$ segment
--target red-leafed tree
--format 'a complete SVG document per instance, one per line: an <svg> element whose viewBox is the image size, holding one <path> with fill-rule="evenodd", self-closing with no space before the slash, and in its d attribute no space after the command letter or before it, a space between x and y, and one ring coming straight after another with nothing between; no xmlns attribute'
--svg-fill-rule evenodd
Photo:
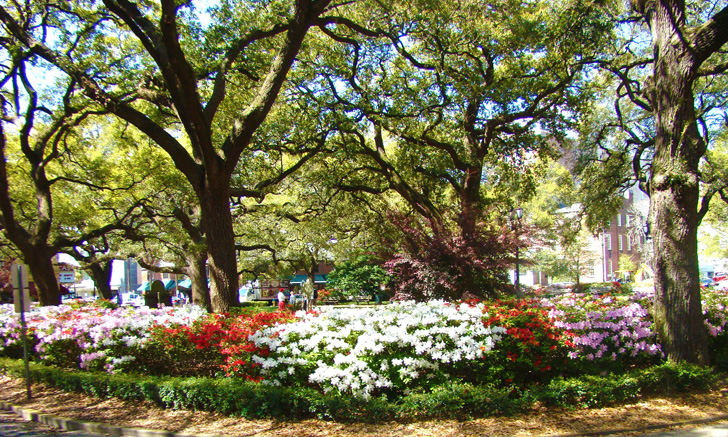
<svg viewBox="0 0 728 437"><path fill-rule="evenodd" d="M512 232L509 227L494 223L479 222L446 228L436 223L414 216L408 217L392 214L392 223L402 231L402 238L397 245L401 250L391 255L385 266L392 277L391 285L396 293L393 299L425 301L432 299L457 300L475 298L490 298L512 293L512 287L508 282L508 269L513 266L516 247L524 247L526 239L522 237L526 231ZM475 229L471 232L463 232L462 229Z"/></svg>
<svg viewBox="0 0 728 437"><path fill-rule="evenodd" d="M12 293L11 268L12 264L8 261L3 261L5 262L0 263L0 302L8 302L12 300Z"/></svg>

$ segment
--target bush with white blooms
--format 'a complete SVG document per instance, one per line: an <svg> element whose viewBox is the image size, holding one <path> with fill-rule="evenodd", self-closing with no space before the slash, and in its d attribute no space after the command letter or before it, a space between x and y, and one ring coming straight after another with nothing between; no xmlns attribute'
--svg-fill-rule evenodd
<svg viewBox="0 0 728 437"><path fill-rule="evenodd" d="M375 308L361 309L332 308L316 313L298 313L299 321L266 328L255 333L249 340L270 353L255 355L251 358L258 365L266 383L278 385L296 384L317 386L327 393L333 390L365 398L387 391L404 391L443 382L449 377L449 371L485 356L506 331L501 327L486 327L483 322L484 304L450 304L439 300L425 303L405 302Z"/></svg>

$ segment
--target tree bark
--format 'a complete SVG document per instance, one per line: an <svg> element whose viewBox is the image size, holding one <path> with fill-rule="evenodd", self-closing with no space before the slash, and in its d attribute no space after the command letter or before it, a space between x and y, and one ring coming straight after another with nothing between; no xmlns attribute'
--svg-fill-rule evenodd
<svg viewBox="0 0 728 437"><path fill-rule="evenodd" d="M207 250L210 281L210 300L212 311L217 312L229 312L230 308L237 305L239 282L237 272L235 241L229 198L229 188L227 180L211 181L212 177L209 171L207 175L208 185L205 193L201 193L200 197L202 205L201 213L202 217L202 224L207 241Z"/></svg>
<svg viewBox="0 0 728 437"><path fill-rule="evenodd" d="M56 253L50 253L46 250L36 248L27 251L23 251L24 260L27 265L38 292L40 306L60 305L61 301L60 289L58 279L54 270L52 261Z"/></svg>
<svg viewBox="0 0 728 437"><path fill-rule="evenodd" d="M187 259L188 265L185 272L191 281L191 295L192 303L204 307L207 311L212 311L211 299L208 285L206 268L207 264L207 255L204 251L199 253L191 253Z"/></svg>
<svg viewBox="0 0 728 437"><path fill-rule="evenodd" d="M113 259L105 262L92 264L87 267L88 270L97 290L103 299L111 300L112 296L110 284L113 266Z"/></svg>
<svg viewBox="0 0 728 437"><path fill-rule="evenodd" d="M655 284L656 295L654 309L655 326L669 361L708 364L707 332L704 326L701 305L697 247L697 231L699 223L699 163L706 150L706 145L698 129L694 104L693 85L702 62L723 45L727 37L725 31L710 32L717 18L723 21L722 27L728 26L725 9L715 16L711 22L695 31L685 28L685 3L678 0L655 1L655 9L648 12L649 22L653 34L654 68L652 97L656 131L655 149L650 178L650 219L653 231Z"/></svg>

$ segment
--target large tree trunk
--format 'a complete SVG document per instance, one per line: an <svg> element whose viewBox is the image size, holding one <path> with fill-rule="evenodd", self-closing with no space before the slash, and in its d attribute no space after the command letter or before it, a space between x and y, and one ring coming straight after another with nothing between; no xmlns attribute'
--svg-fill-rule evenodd
<svg viewBox="0 0 728 437"><path fill-rule="evenodd" d="M24 260L28 267L33 280L38 290L39 302L41 306L60 305L61 299L59 284L53 265L52 261L55 254L49 254L43 250L31 250L27 251L23 251Z"/></svg>
<svg viewBox="0 0 728 437"><path fill-rule="evenodd" d="M187 258L188 266L185 271L191 282L191 295L192 303L203 307L210 312L212 309L210 293L208 285L206 268L207 264L207 253L192 253Z"/></svg>
<svg viewBox="0 0 728 437"><path fill-rule="evenodd" d="M705 152L706 146L699 134L695 118L693 84L696 72L696 61L688 48L677 42L683 40L679 26L684 24L684 6L679 2L658 2L651 21L655 57L653 101L656 127L655 152L651 170L650 189L650 218L653 230L655 284L656 296L654 310L655 325L668 360L679 362L684 361L702 364L708 364L707 332L704 326L701 305L697 248L697 229L699 224L698 205L700 195L698 167L700 158Z"/></svg>
<svg viewBox="0 0 728 437"><path fill-rule="evenodd" d="M210 280L210 296L212 310L217 313L224 312L229 312L231 307L236 306L238 302L238 279L235 248L235 239L228 193L229 189L226 183L220 181L215 188L207 188L207 194L199 196L202 203L202 224L207 241L207 249Z"/></svg>
<svg viewBox="0 0 728 437"><path fill-rule="evenodd" d="M112 274L113 260L112 260L101 263L96 263L92 264L87 267L89 273L94 282L96 288L103 299L111 300L112 296L110 284Z"/></svg>
<svg viewBox="0 0 728 437"><path fill-rule="evenodd" d="M460 193L461 211L461 220L460 224L462 236L466 238L472 237L476 232L479 219L481 219L482 209L481 191L482 183L482 166L469 166L463 182L462 192Z"/></svg>
<svg viewBox="0 0 728 437"><path fill-rule="evenodd" d="M34 167L34 185L37 202L37 210L38 216L34 224L32 233L21 226L15 218L15 213L9 190L6 154L6 134L4 130L4 122L0 122L0 182L0 212L2 216L2 230L6 238L10 241L20 250L32 276L38 292L39 302L41 306L59 305L61 301L59 283L53 267L53 259L56 254L46 242L53 222L52 217L52 201L50 193L50 186L41 167ZM5 115L5 111L0 111L0 115Z"/></svg>

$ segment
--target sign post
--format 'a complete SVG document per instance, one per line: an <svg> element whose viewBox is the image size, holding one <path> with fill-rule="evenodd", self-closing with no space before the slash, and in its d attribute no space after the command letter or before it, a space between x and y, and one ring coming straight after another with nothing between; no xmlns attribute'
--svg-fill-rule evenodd
<svg viewBox="0 0 728 437"><path fill-rule="evenodd" d="M16 265L16 274L13 279L15 312L20 314L22 342L23 342L23 353L27 394L27 398L31 400L31 379L29 369L28 342L27 341L27 328L25 318L25 312L30 310L30 298L29 294L27 268L23 265Z"/></svg>

